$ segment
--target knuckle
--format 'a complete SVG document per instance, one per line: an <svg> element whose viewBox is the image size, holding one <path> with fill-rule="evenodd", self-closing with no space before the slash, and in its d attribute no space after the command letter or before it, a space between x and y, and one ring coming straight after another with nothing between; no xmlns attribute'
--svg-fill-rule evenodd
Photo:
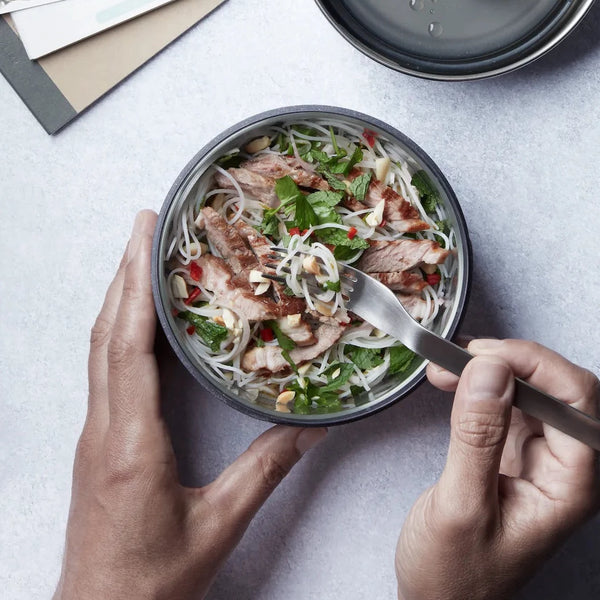
<svg viewBox="0 0 600 600"><path fill-rule="evenodd" d="M505 419L503 415L497 414L467 412L459 416L455 430L455 434L459 440L470 447L482 449L489 448L494 448L503 442L506 432Z"/></svg>
<svg viewBox="0 0 600 600"><path fill-rule="evenodd" d="M90 339L90 345L94 348L99 348L105 346L108 342L110 338L112 330L112 323L107 319L101 315L97 317L97 318L91 330Z"/></svg>
<svg viewBox="0 0 600 600"><path fill-rule="evenodd" d="M122 300L126 302L135 305L137 305L146 295L146 289L144 283L137 278L131 277L126 277L123 284Z"/></svg>
<svg viewBox="0 0 600 600"><path fill-rule="evenodd" d="M108 344L107 353L107 359L110 366L118 368L129 365L136 354L136 349L134 344L120 335L112 336Z"/></svg>
<svg viewBox="0 0 600 600"><path fill-rule="evenodd" d="M277 457L271 454L261 455L263 454L257 454L256 459L261 475L266 487L269 489L275 488L284 478L288 474L289 470Z"/></svg>
<svg viewBox="0 0 600 600"><path fill-rule="evenodd" d="M137 461L131 455L109 445L106 450L104 462L106 482L109 485L118 485L128 483L136 477L138 470Z"/></svg>

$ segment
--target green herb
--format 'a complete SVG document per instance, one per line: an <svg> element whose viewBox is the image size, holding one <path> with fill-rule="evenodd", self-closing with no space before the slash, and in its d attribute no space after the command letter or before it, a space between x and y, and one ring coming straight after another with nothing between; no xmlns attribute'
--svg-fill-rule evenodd
<svg viewBox="0 0 600 600"><path fill-rule="evenodd" d="M255 345L256 347L261 348L265 347L265 343L262 339L258 338L257 340L256 338Z"/></svg>
<svg viewBox="0 0 600 600"><path fill-rule="evenodd" d="M277 216L278 208L273 209L269 209L265 210L263 214L263 218L262 222L260 226L261 232L266 236L273 237L278 236L279 228L279 220Z"/></svg>
<svg viewBox="0 0 600 600"><path fill-rule="evenodd" d="M362 250L368 248L369 246L368 242L359 236L354 236L351 240L348 236L348 232L346 230L335 228L326 228L316 231L315 233L322 242L336 246L343 246L355 250Z"/></svg>
<svg viewBox="0 0 600 600"><path fill-rule="evenodd" d="M439 193L428 175L423 169L415 173L412 178L411 183L417 190L421 197L421 203L426 213L433 213L438 204L441 200Z"/></svg>
<svg viewBox="0 0 600 600"><path fill-rule="evenodd" d="M291 296L295 296L295 292L288 286L286 286L283 292L286 295Z"/></svg>
<svg viewBox="0 0 600 600"><path fill-rule="evenodd" d="M436 221L436 224L439 230L439 232L443 233L447 235L450 233L450 226L447 220L444 220L440 221ZM434 230L434 234L437 233Z"/></svg>
<svg viewBox="0 0 600 600"><path fill-rule="evenodd" d="M218 352L223 341L228 337L229 333L227 328L214 322L206 317L187 311L178 313L178 317L185 320L195 327L196 332L207 346L214 352Z"/></svg>
<svg viewBox="0 0 600 600"><path fill-rule="evenodd" d="M329 127L330 135L331 139L334 150L336 154L339 154L340 150L338 146L337 142L332 126Z"/></svg>
<svg viewBox="0 0 600 600"><path fill-rule="evenodd" d="M349 363L334 363L323 373L326 375L328 382L326 385L319 388L319 392L322 393L328 391L334 391L340 389L343 385L347 383L354 371L353 365Z"/></svg>
<svg viewBox="0 0 600 600"><path fill-rule="evenodd" d="M293 370L297 373L297 366L291 357L289 351L293 350L296 346L295 342L290 337L283 333L277 321L273 320L264 322L266 326L272 329L282 350L282 357L289 363Z"/></svg>
<svg viewBox="0 0 600 600"><path fill-rule="evenodd" d="M329 165L331 173L347 175L355 165L363 159L363 153L361 148L357 146L354 151L349 160L345 161L338 161Z"/></svg>
<svg viewBox="0 0 600 600"><path fill-rule="evenodd" d="M416 354L404 346L396 346L391 348L389 352L390 358L390 365L388 371L391 374L395 374L405 372L410 366Z"/></svg>
<svg viewBox="0 0 600 600"><path fill-rule="evenodd" d="M294 222L294 226L298 227L302 231L315 225L319 224L320 220L316 213L314 208L306 197L303 195L297 198L296 202Z"/></svg>
<svg viewBox="0 0 600 600"><path fill-rule="evenodd" d="M293 179L289 176L285 176L276 180L275 191L281 203L280 208L291 205L296 202L299 197L304 196Z"/></svg>
<svg viewBox="0 0 600 600"><path fill-rule="evenodd" d="M333 251L334 258L339 261L345 261L350 259L356 254L357 250L344 246L336 246Z"/></svg>
<svg viewBox="0 0 600 600"><path fill-rule="evenodd" d="M334 207L342 200L343 194L338 192L324 191L318 191L307 196L307 200L311 205L318 220L318 224L335 223L343 223L340 215L336 212Z"/></svg>
<svg viewBox="0 0 600 600"><path fill-rule="evenodd" d="M224 156L217 160L217 164L224 169L235 168L240 166L244 159L238 149L236 151Z"/></svg>
<svg viewBox="0 0 600 600"><path fill-rule="evenodd" d="M351 361L361 370L366 370L371 369L382 364L384 361L382 354L382 349L366 348L349 345L345 348Z"/></svg>
<svg viewBox="0 0 600 600"><path fill-rule="evenodd" d="M328 169L324 169L320 171L329 184L331 188L342 192L346 192L346 187L345 183L338 178L332 173L327 170Z"/></svg>
<svg viewBox="0 0 600 600"><path fill-rule="evenodd" d="M294 413L300 414L321 413L335 412L341 409L342 404L339 399L338 394L334 391L326 390L322 387L317 387L304 378L302 386L299 379L286 385L287 389L295 392L294 407Z"/></svg>
<svg viewBox="0 0 600 600"><path fill-rule="evenodd" d="M371 173L366 173L361 175L353 180L350 186L350 191L351 195L361 202L364 200L369 187L372 175Z"/></svg>
<svg viewBox="0 0 600 600"><path fill-rule="evenodd" d="M324 288L329 291L340 292L341 292L341 283L339 280L334 282L330 281L326 281L323 285Z"/></svg>

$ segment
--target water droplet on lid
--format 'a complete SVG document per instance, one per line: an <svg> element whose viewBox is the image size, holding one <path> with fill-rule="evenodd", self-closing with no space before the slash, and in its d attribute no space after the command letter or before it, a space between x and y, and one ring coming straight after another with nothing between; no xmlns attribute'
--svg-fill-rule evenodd
<svg viewBox="0 0 600 600"><path fill-rule="evenodd" d="M428 27L428 31L431 36L436 38L441 36L443 32L443 29L442 25L438 22L431 22Z"/></svg>
<svg viewBox="0 0 600 600"><path fill-rule="evenodd" d="M423 10L424 6L424 0L409 0L409 4L410 8L416 11L418 11Z"/></svg>

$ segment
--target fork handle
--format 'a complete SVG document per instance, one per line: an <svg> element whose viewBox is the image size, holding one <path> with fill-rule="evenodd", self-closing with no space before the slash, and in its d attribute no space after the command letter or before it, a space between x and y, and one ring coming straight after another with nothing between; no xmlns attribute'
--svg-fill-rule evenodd
<svg viewBox="0 0 600 600"><path fill-rule="evenodd" d="M542 421L597 450L600 451L600 420L591 416L556 398L542 391L519 378L515 378L515 389L513 405L528 414ZM473 356L465 350L453 343L427 331L431 335L424 335L418 348L411 348L418 354L425 357L449 371L460 376L464 368Z"/></svg>

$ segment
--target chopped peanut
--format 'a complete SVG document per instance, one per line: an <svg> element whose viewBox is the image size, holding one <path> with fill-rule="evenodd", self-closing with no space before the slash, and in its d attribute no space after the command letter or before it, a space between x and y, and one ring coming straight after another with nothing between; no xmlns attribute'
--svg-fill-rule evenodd
<svg viewBox="0 0 600 600"><path fill-rule="evenodd" d="M271 284L270 280L259 284L256 288L254 292L255 295L258 296L263 294L266 293L269 288Z"/></svg>
<svg viewBox="0 0 600 600"><path fill-rule="evenodd" d="M230 330L234 328L236 324L236 318L235 316L229 309L225 308L222 315L225 326Z"/></svg>
<svg viewBox="0 0 600 600"><path fill-rule="evenodd" d="M375 162L375 175L377 180L385 183L388 174L390 169L391 162L389 157L385 157L381 158L377 158Z"/></svg>
<svg viewBox="0 0 600 600"><path fill-rule="evenodd" d="M264 277L263 276L262 272L257 270L251 270L249 274L249 282L252 283L268 283L270 280Z"/></svg>
<svg viewBox="0 0 600 600"><path fill-rule="evenodd" d="M269 136L264 136L257 138L248 143L245 147L245 151L249 154L253 154L262 150L266 149L270 144L270 140Z"/></svg>
<svg viewBox="0 0 600 600"><path fill-rule="evenodd" d="M301 321L301 314L292 314L294 315L289 315L287 316L287 320L288 324L292 327L296 327L300 325Z"/></svg>
<svg viewBox="0 0 600 600"><path fill-rule="evenodd" d="M427 274L433 274L435 273L437 269L437 265L425 264L423 264L421 268Z"/></svg>
<svg viewBox="0 0 600 600"><path fill-rule="evenodd" d="M316 275L321 275L321 271L317 259L313 256L308 256L303 259L302 265L304 270L309 273Z"/></svg>
<svg viewBox="0 0 600 600"><path fill-rule="evenodd" d="M369 226L374 227L379 226L383 219L383 214L385 206L385 200L381 200L375 207L373 211L366 217L365 221Z"/></svg>
<svg viewBox="0 0 600 600"><path fill-rule="evenodd" d="M315 303L315 307L317 311L325 316L332 316L333 314L333 305L330 303L326 303L319 300L318 299Z"/></svg>
<svg viewBox="0 0 600 600"><path fill-rule="evenodd" d="M172 286L173 294L175 298L180 298L187 299L189 296L187 290L187 286L184 278L179 275L174 275L172 279Z"/></svg>
<svg viewBox="0 0 600 600"><path fill-rule="evenodd" d="M226 326L225 323L225 321L221 315L216 315L218 316L213 317L213 321L218 324L222 326Z"/></svg>
<svg viewBox="0 0 600 600"><path fill-rule="evenodd" d="M296 395L294 391L285 390L287 391L281 392L277 398L277 403L284 404L288 404L294 400L295 396Z"/></svg>

